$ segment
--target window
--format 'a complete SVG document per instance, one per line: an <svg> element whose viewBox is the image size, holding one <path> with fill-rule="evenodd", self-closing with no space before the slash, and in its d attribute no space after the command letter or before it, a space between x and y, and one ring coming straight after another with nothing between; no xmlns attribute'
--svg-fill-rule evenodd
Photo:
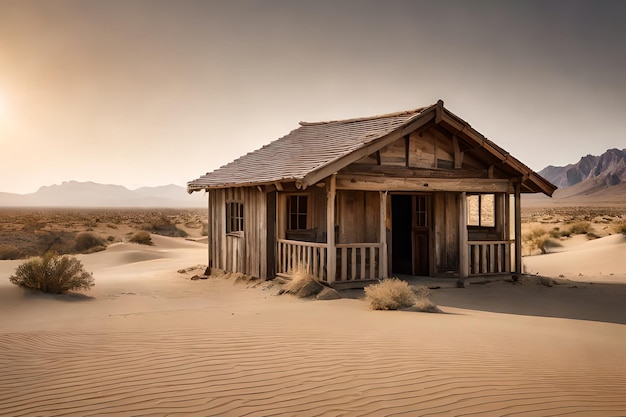
<svg viewBox="0 0 626 417"><path fill-rule="evenodd" d="M415 220L415 226L422 228L428 227L428 206L427 201L428 201L426 196L415 196L415 209L416 213Z"/></svg>
<svg viewBox="0 0 626 417"><path fill-rule="evenodd" d="M473 195L467 196L468 226L495 227L495 194L481 194L479 195Z"/></svg>
<svg viewBox="0 0 626 417"><path fill-rule="evenodd" d="M292 195L288 196L287 205L287 226L288 230L307 230L307 209L308 199L306 195Z"/></svg>
<svg viewBox="0 0 626 417"><path fill-rule="evenodd" d="M226 202L226 232L229 233L234 232L243 231L243 204L239 202Z"/></svg>

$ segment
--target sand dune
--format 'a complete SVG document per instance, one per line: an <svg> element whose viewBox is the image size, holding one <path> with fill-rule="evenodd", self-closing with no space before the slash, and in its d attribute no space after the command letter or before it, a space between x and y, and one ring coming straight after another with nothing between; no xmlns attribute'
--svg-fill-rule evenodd
<svg viewBox="0 0 626 417"><path fill-rule="evenodd" d="M618 234L597 239L584 241L576 245L568 246L565 250L545 255L524 257L525 272L529 273L552 277L562 277L570 279L594 282L617 282L626 283L626 235Z"/></svg>
<svg viewBox="0 0 626 417"><path fill-rule="evenodd" d="M447 314L371 311L363 300L308 301L277 295L271 284L237 283L232 279L189 280L193 272L181 274L176 270L204 262L207 246L176 239L158 239L154 248L120 244L104 252L82 256L83 262L96 278L96 286L86 297L31 295L0 279L0 414L8 416L110 415L121 416L221 415L226 416L380 416L403 415L435 416L468 415L492 416L513 415L540 416L623 416L626 412L626 363L622 360L626 344L626 326L611 317L624 311L608 308L605 320L596 321L526 315L515 307L533 310L534 298L555 300L573 290L592 298L597 308L610 290L614 300L626 299L625 287L553 288L501 283L464 289L444 288L434 291L433 298ZM17 262L0 261L0 277L9 276ZM496 305L509 306L511 315L497 312ZM538 304L534 312L548 312L548 306Z"/></svg>

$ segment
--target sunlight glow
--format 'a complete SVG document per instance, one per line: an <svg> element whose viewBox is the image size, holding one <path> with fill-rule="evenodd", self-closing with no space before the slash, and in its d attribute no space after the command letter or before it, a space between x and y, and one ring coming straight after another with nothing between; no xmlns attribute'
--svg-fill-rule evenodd
<svg viewBox="0 0 626 417"><path fill-rule="evenodd" d="M6 104L6 100L4 95L0 90L0 120L4 119L5 116L7 111Z"/></svg>

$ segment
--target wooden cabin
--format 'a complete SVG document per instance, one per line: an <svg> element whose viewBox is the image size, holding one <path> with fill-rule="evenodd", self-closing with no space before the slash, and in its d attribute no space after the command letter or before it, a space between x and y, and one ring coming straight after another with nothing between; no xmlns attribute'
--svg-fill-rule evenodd
<svg viewBox="0 0 626 417"><path fill-rule="evenodd" d="M208 193L208 267L266 279L291 274L299 268L332 285L360 286L374 280L396 275L449 276L462 280L473 275L521 273L521 236L520 193L540 193L551 196L556 187L475 130L466 122L446 109L441 99L434 105L392 114L354 119L312 123L301 122L300 127L285 136L218 169L188 183L188 193L204 190Z"/></svg>

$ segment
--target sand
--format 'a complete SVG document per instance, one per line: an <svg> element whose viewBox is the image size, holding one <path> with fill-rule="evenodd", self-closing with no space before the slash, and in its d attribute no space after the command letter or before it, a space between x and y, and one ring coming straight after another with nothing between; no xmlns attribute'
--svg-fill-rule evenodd
<svg viewBox="0 0 626 417"><path fill-rule="evenodd" d="M199 270L181 274L176 271L206 262L205 244L155 236L153 247L119 243L102 252L79 256L96 280L96 287L82 295L53 296L29 293L8 283L7 278L20 261L0 261L0 415L7 416L113 415L124 416L222 415L227 416L470 416L526 415L531 416L626 416L626 285L624 264L618 261L610 268L585 270L584 279L548 288L529 279L517 284L498 282L457 289L443 281L431 296L446 315L401 311L371 311L359 297L328 301L311 301L276 295L278 287L269 283L237 282L233 279L190 280ZM584 254L590 262L603 256L623 258L625 244L616 237L583 244L577 250L535 257L527 268L575 274Z"/></svg>

